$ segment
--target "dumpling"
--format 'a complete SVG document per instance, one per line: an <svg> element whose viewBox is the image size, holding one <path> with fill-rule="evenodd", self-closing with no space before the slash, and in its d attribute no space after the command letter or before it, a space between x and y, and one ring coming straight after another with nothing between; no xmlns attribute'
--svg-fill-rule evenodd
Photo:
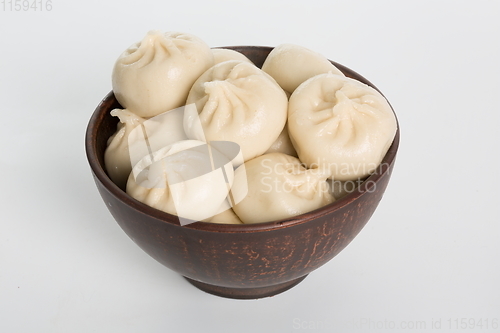
<svg viewBox="0 0 500 333"><path fill-rule="evenodd" d="M167 111L144 121L141 126L133 130L128 139L129 143L129 150L131 165L133 166L140 161L143 157L164 147L176 142L188 139L184 131L183 123L184 113L184 106Z"/></svg>
<svg viewBox="0 0 500 333"><path fill-rule="evenodd" d="M183 126L184 108L183 107L165 112L147 120L126 109L115 109L111 111L111 115L120 118L115 134L108 141L108 146L105 152L105 165L108 173L113 182L123 189L125 189L126 183L133 166L148 154L175 142L187 139Z"/></svg>
<svg viewBox="0 0 500 333"><path fill-rule="evenodd" d="M291 140L298 154L299 159L309 167L326 169L332 179L341 181L356 180L372 173L382 160L393 140L397 129L397 122L391 107L385 98L375 89L356 80L342 76L329 73L316 76L303 83L294 91L289 101L289 109L288 128Z"/></svg>
<svg viewBox="0 0 500 333"><path fill-rule="evenodd" d="M302 214L316 209L335 201L335 199L330 193L326 174L321 170L305 168L298 158L279 153L272 153L263 155L246 162L236 170L233 185L233 192L237 192L240 186L248 185L248 194L232 208L244 223L258 223L282 219Z"/></svg>
<svg viewBox="0 0 500 333"><path fill-rule="evenodd" d="M329 179L328 181L332 195L334 196L336 200L338 200L351 193L355 191L358 186L364 181L362 179L358 180L342 181Z"/></svg>
<svg viewBox="0 0 500 333"><path fill-rule="evenodd" d="M237 60L247 62L251 64L253 64L251 60L241 53L231 49L217 48L213 48L215 49L211 49L214 57L214 65L223 62L231 60Z"/></svg>
<svg viewBox="0 0 500 333"><path fill-rule="evenodd" d="M119 118L120 122L118 123L116 132L108 139L107 146L104 155L104 160L106 171L113 182L121 188L124 189L129 175L132 168L130 158L128 141L129 135L133 129L144 122L144 119L125 109L115 109L110 112L111 115Z"/></svg>
<svg viewBox="0 0 500 333"><path fill-rule="evenodd" d="M227 201L225 201L220 209L218 210L221 212L217 214L212 217L205 220L203 221L206 222L222 224L244 224L241 220L235 213Z"/></svg>
<svg viewBox="0 0 500 333"><path fill-rule="evenodd" d="M291 94L301 83L314 76L320 74L331 72L340 75L344 74L325 57L318 53L301 46L292 44L282 44L275 47L268 55L261 69L271 75L284 90Z"/></svg>
<svg viewBox="0 0 500 333"><path fill-rule="evenodd" d="M290 139L287 126L285 126L283 130L277 139L265 153L270 153L277 152L286 154L292 156L297 157L297 154Z"/></svg>
<svg viewBox="0 0 500 333"><path fill-rule="evenodd" d="M115 63L112 75L112 87L118 102L124 107L144 118L152 117L164 112L184 105L191 86L200 75L213 65L213 55L208 45L198 38L192 35L178 32L170 32L150 31L141 42L134 44L121 54Z"/></svg>
<svg viewBox="0 0 500 333"><path fill-rule="evenodd" d="M272 78L254 65L244 62L232 60L217 64L204 73L194 84L188 96L184 121L184 128L189 138L205 141L228 141L236 143L240 146L245 161L264 153L279 136L286 123L288 101L285 93Z"/></svg>
<svg viewBox="0 0 500 333"><path fill-rule="evenodd" d="M222 212L205 221L206 222L222 224L243 224L243 223L235 213L232 208L229 208L229 209Z"/></svg>
<svg viewBox="0 0 500 333"><path fill-rule="evenodd" d="M220 213L220 209L227 197L234 178L234 171L231 161L227 160L222 154L203 142L194 140L183 140L163 148L151 155L147 156L135 166L129 177L127 185L127 193L134 198L154 208L179 216L181 225L210 218ZM219 166L211 167L214 160L221 162Z"/></svg>

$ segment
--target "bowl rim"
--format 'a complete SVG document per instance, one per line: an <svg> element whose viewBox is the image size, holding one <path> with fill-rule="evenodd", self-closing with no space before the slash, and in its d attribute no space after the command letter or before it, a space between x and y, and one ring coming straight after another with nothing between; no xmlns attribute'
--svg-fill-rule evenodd
<svg viewBox="0 0 500 333"><path fill-rule="evenodd" d="M115 98L112 90L103 98L94 111L88 123L85 135L85 149L89 165L96 181L100 182L105 189L120 201L138 212L149 216L161 222L185 228L211 232L236 233L261 232L290 227L310 221L314 218L325 216L350 204L370 191L386 173L391 171L398 151L400 138L400 128L396 113L386 97L396 119L397 129L393 141L384 157L373 173L366 178L354 191L329 204L307 213L292 217L273 221L250 224L228 224L197 221L186 225L181 226L178 217L151 207L131 197L111 180L100 163L97 154L96 137L99 121L103 115L103 105ZM364 77L349 68L331 60L329 61L349 77L353 77L377 90L385 97L379 89ZM213 48L224 48L239 51L243 49L250 49L271 51L274 47L262 46L225 46Z"/></svg>

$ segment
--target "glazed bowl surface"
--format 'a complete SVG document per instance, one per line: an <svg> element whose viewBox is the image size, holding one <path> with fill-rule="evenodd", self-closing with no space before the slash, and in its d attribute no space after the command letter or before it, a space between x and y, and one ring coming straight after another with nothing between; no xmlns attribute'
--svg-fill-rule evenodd
<svg viewBox="0 0 500 333"><path fill-rule="evenodd" d="M266 297L278 294L296 285L310 273L331 260L351 242L367 223L378 205L387 187L394 165L399 144L399 126L392 144L379 167L354 191L339 200L311 212L291 218L256 224L234 225L199 222L181 226L177 217L150 207L134 199L111 181L104 168L104 154L108 139L115 131L118 120L110 115L110 110L121 107L111 91L97 107L88 124L85 140L87 158L98 190L106 206L116 221L124 231L136 244L157 261L180 274L201 290L224 297L246 299ZM242 52L260 68L272 48L256 46L233 46L228 48ZM345 66L332 62L347 76L358 80L375 88L368 80Z"/></svg>

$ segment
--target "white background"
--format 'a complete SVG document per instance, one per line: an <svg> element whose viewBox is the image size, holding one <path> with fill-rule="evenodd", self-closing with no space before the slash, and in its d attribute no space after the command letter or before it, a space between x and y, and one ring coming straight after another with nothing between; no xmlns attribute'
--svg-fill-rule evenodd
<svg viewBox="0 0 500 333"><path fill-rule="evenodd" d="M485 1L301 1L72 1L52 0L52 11L20 11L0 6L0 166L1 170L0 275L0 332L362 332L413 331L500 332L499 150L500 26L500 1ZM237 45L275 46L285 42L303 45L359 72L380 88L395 108L401 127L401 145L393 177L377 212L356 239L340 254L293 289L272 298L245 301L220 298L199 291L174 272L158 264L135 245L116 224L98 195L84 152L84 134L88 120L101 98L111 90L111 68L120 53L151 29L174 30L193 33L212 46Z"/></svg>

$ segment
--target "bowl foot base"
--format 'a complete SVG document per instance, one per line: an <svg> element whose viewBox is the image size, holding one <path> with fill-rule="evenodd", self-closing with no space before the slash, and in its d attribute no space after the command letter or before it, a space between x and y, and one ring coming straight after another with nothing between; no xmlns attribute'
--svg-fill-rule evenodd
<svg viewBox="0 0 500 333"><path fill-rule="evenodd" d="M223 287L204 283L185 277L184 278L197 288L208 293L218 296L223 297L237 299L255 299L273 296L281 293L295 286L303 280L304 280L307 274L299 278L283 283L266 287L250 288L235 288Z"/></svg>

